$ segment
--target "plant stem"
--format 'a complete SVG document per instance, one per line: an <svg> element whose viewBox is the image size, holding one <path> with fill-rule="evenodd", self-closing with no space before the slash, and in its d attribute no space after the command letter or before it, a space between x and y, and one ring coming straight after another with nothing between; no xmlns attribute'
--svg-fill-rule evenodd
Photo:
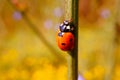
<svg viewBox="0 0 120 80"><path fill-rule="evenodd" d="M71 53L73 59L72 62L72 66L73 76L73 80L77 80L78 78L78 1L80 0L72 0L72 19L75 26L75 33L74 31L75 39L75 45L73 46L75 46L73 50L71 51L72 55Z"/></svg>
<svg viewBox="0 0 120 80"><path fill-rule="evenodd" d="M74 34L75 38L75 42L74 49L72 51L68 52L69 56L68 54L68 60L69 58L68 63L68 80L77 80L78 78L78 4L79 0L66 0L66 4L64 5L66 5L65 10L66 14L65 12L65 19L68 20L72 20L72 21L75 26ZM72 77L72 78L69 76L70 74Z"/></svg>

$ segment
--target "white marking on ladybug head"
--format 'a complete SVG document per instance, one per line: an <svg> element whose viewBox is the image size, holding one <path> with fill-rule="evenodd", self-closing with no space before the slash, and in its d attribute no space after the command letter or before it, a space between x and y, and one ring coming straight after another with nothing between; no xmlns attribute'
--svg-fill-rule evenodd
<svg viewBox="0 0 120 80"><path fill-rule="evenodd" d="M70 29L70 26L65 27L68 29Z"/></svg>
<svg viewBox="0 0 120 80"><path fill-rule="evenodd" d="M65 30L66 25L64 25L63 27Z"/></svg>
<svg viewBox="0 0 120 80"><path fill-rule="evenodd" d="M63 22L62 24L59 25L62 26L63 26Z"/></svg>
<svg viewBox="0 0 120 80"><path fill-rule="evenodd" d="M64 34L62 31L62 36Z"/></svg>

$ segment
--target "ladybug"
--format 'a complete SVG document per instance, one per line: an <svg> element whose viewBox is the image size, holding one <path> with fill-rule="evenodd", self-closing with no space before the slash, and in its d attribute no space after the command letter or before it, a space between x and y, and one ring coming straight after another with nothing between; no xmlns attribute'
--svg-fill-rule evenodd
<svg viewBox="0 0 120 80"><path fill-rule="evenodd" d="M73 49L74 47L74 35L73 34L74 30L74 26L72 22L66 20L59 26L59 30L57 34L57 43L59 48L64 51L69 51Z"/></svg>
<svg viewBox="0 0 120 80"><path fill-rule="evenodd" d="M73 34L74 29L74 27L73 23L66 20L66 21L63 22L59 27L60 31L63 32L72 32Z"/></svg>
<svg viewBox="0 0 120 80"><path fill-rule="evenodd" d="M56 34L58 34L57 37L57 43L59 48L64 51L69 51L73 49L74 47L74 37L73 33L69 32L62 32L60 31Z"/></svg>

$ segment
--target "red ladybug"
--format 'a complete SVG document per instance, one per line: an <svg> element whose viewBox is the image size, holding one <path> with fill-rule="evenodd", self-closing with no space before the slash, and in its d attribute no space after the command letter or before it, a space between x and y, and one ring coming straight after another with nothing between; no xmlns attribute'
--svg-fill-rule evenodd
<svg viewBox="0 0 120 80"><path fill-rule="evenodd" d="M59 48L64 51L69 51L73 49L74 47L74 35L70 32L63 32L59 31L57 34L57 43Z"/></svg>

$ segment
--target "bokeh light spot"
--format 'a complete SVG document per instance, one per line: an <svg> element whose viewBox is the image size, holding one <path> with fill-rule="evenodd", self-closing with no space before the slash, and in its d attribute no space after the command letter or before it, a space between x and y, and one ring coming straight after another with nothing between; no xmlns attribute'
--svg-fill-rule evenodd
<svg viewBox="0 0 120 80"><path fill-rule="evenodd" d="M78 75L78 80L84 80L84 78L80 75Z"/></svg>
<svg viewBox="0 0 120 80"><path fill-rule="evenodd" d="M62 9L60 7L56 7L54 10L54 15L57 17L61 17L63 13Z"/></svg>
<svg viewBox="0 0 120 80"><path fill-rule="evenodd" d="M44 22L44 26L46 29L50 29L51 28L53 24L52 20L47 20Z"/></svg>
<svg viewBox="0 0 120 80"><path fill-rule="evenodd" d="M110 15L110 10L107 9L103 9L100 14L101 17L105 19L109 17Z"/></svg>
<svg viewBox="0 0 120 80"><path fill-rule="evenodd" d="M13 18L16 20L21 20L22 19L22 15L19 11L15 11L13 14Z"/></svg>

